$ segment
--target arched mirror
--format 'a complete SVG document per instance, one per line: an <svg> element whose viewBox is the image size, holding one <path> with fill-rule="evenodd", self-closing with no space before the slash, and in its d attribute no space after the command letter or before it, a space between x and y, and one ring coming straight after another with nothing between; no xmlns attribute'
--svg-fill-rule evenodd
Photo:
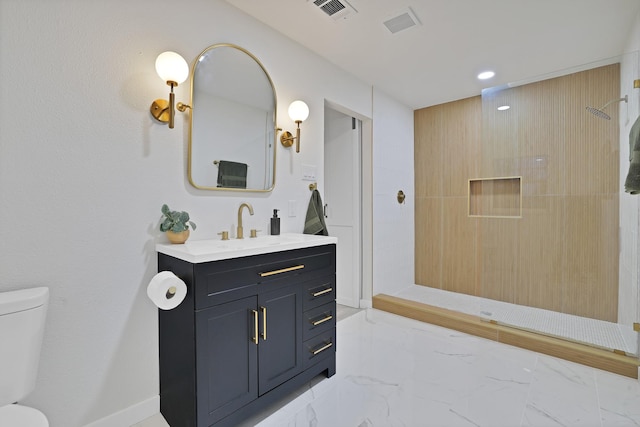
<svg viewBox="0 0 640 427"><path fill-rule="evenodd" d="M191 117L189 144L188 174L190 183L196 188L210 190L259 191L271 191L275 183L276 97L274 86L267 72L257 58L241 47L230 44L216 44L205 49L195 61L192 72Z"/></svg>

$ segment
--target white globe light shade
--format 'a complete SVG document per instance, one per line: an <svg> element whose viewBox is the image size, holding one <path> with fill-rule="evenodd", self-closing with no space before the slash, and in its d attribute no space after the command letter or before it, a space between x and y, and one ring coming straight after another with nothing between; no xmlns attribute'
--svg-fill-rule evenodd
<svg viewBox="0 0 640 427"><path fill-rule="evenodd" d="M309 114L309 109L306 103L300 100L296 100L290 104L288 109L288 113L291 119L295 121L303 121L307 119Z"/></svg>
<svg viewBox="0 0 640 427"><path fill-rule="evenodd" d="M157 58L155 64L156 70L159 76L165 81L172 81L181 84L186 80L189 74L189 67L185 59L180 55L174 52L168 51L160 54Z"/></svg>

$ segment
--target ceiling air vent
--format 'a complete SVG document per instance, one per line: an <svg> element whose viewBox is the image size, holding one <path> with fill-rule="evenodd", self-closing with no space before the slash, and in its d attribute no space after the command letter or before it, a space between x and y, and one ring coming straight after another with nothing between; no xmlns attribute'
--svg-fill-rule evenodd
<svg viewBox="0 0 640 427"><path fill-rule="evenodd" d="M350 15L358 12L345 0L314 0L313 4L317 6L324 12L335 20L346 19Z"/></svg>
<svg viewBox="0 0 640 427"><path fill-rule="evenodd" d="M387 29L393 34L420 24L420 22L415 15L411 9L412 8L407 8L406 10L399 13L395 16L383 22Z"/></svg>

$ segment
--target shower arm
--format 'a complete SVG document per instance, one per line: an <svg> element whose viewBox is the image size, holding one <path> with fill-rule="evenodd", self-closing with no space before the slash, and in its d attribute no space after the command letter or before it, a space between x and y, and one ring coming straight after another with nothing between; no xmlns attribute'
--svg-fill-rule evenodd
<svg viewBox="0 0 640 427"><path fill-rule="evenodd" d="M623 97L618 99L612 100L608 102L602 107L598 110L603 110L610 105L617 102L624 101L626 104L628 101L628 96L626 95Z"/></svg>

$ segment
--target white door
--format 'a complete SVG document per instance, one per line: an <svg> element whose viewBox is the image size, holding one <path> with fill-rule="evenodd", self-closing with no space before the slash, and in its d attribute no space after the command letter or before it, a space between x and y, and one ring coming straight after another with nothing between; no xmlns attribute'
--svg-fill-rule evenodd
<svg viewBox="0 0 640 427"><path fill-rule="evenodd" d="M362 269L361 228L361 173L360 158L362 126L361 121L325 106L325 138L324 185L325 220L329 234L338 238L337 253L337 303L358 308L361 296Z"/></svg>

